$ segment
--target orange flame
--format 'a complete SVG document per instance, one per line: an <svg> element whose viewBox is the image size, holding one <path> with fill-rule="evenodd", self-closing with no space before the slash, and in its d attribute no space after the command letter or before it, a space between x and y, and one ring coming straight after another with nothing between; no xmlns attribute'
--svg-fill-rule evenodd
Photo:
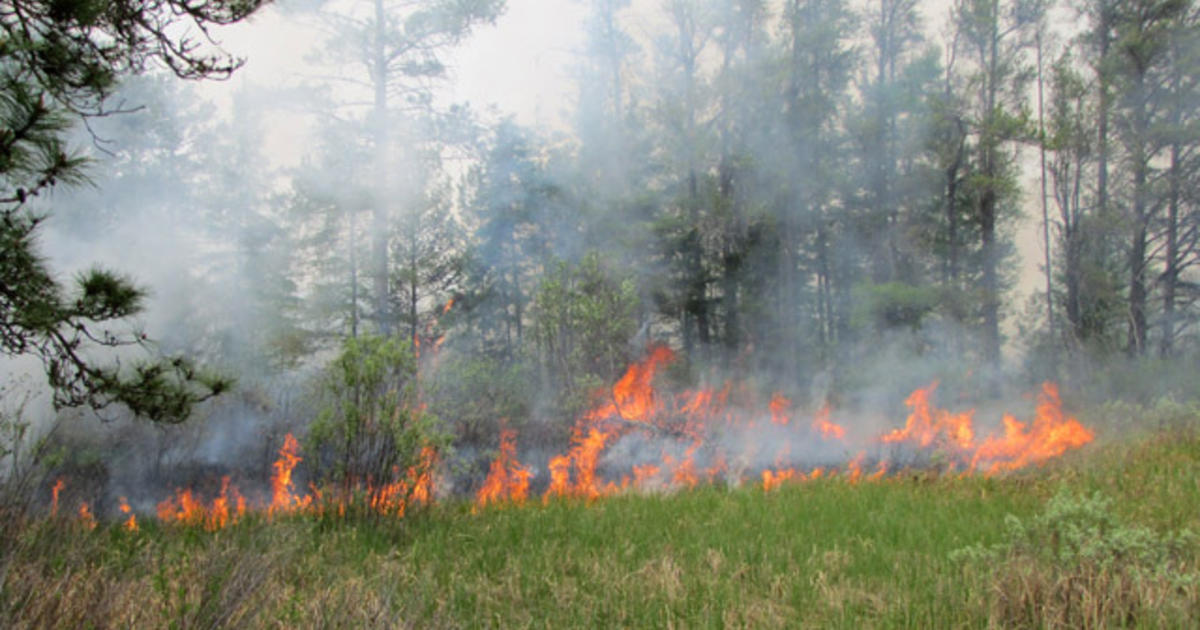
<svg viewBox="0 0 1200 630"><path fill-rule="evenodd" d="M633 364L611 389L611 399L587 414L586 418L590 420L601 420L615 417L629 421L644 422L651 418L660 408L652 382L660 367L674 360L676 354L667 347L659 345L652 348L648 356L640 362Z"/></svg>
<svg viewBox="0 0 1200 630"><path fill-rule="evenodd" d="M522 467L516 457L515 431L505 429L501 431L499 452L496 458L491 464L488 476L476 496L477 507L481 508L491 503L499 503L508 501L519 505L526 500L529 483L532 472L526 468Z"/></svg>
<svg viewBox="0 0 1200 630"><path fill-rule="evenodd" d="M834 439L843 440L845 437L845 429L841 426L831 421L831 407L827 404L821 407L817 412L812 423L813 429L822 435L825 440Z"/></svg>
<svg viewBox="0 0 1200 630"><path fill-rule="evenodd" d="M272 466L274 472L271 479L272 493L272 500L268 510L268 516L272 516L277 513L288 513L296 511L303 501L292 493L292 472L302 459L299 455L299 444L292 434L288 433L285 437L284 443L279 452L279 457Z"/></svg>
<svg viewBox="0 0 1200 630"><path fill-rule="evenodd" d="M769 408L771 416L771 423L778 425L786 425L791 421L788 413L791 403L791 401L779 393L775 393L769 403Z"/></svg>
<svg viewBox="0 0 1200 630"><path fill-rule="evenodd" d="M59 498L60 493L66 485L62 478L58 478L51 490L52 492L52 502L50 514L52 518L56 517L58 512Z"/></svg>
<svg viewBox="0 0 1200 630"><path fill-rule="evenodd" d="M1068 450L1080 447L1094 440L1094 433L1082 425L1074 418L1064 414L1057 386L1048 382L1043 384L1037 400L1035 416L1031 427L1005 414L1003 420L1005 428L1004 437L988 437L976 450L971 463L972 469L982 462L990 472L1013 470L1051 458L1060 456Z"/></svg>
<svg viewBox="0 0 1200 630"><path fill-rule="evenodd" d="M126 498L122 496L119 499L119 508L122 513L128 515L128 518L124 521L123 528L130 532L138 532L138 526L136 520L136 516L133 512Z"/></svg>
<svg viewBox="0 0 1200 630"><path fill-rule="evenodd" d="M958 414L953 414L930 405L930 397L939 385L935 382L929 386L915 390L904 402L911 410L904 429L897 429L881 437L883 443L913 442L924 448L930 446L940 437L954 446L964 449L970 449L974 441L973 416L974 409Z"/></svg>
<svg viewBox="0 0 1200 630"><path fill-rule="evenodd" d="M80 524L86 529L93 530L97 527L96 521L87 503L85 502L81 502L78 512Z"/></svg>
<svg viewBox="0 0 1200 630"><path fill-rule="evenodd" d="M794 479L797 475L797 470L789 468L777 471L773 471L765 468L762 472L762 483L764 491L767 492L779 487L785 482Z"/></svg>

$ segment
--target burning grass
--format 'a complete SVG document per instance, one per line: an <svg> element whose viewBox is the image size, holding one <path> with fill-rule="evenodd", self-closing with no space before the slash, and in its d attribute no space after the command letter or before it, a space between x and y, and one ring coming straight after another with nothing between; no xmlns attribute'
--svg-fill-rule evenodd
<svg viewBox="0 0 1200 630"><path fill-rule="evenodd" d="M1021 474L991 477L947 475L925 470L852 483L846 474L772 488L705 486L686 493L623 493L598 501L568 498L476 512L472 502L443 501L399 519L354 517L327 519L251 511L235 525L215 532L143 518L135 534L116 519L88 531L65 506L59 516L4 528L0 615L15 627L74 626L405 626L686 626L927 627L1045 624L1019 611L1047 610L1052 602L1119 611L1096 625L1177 625L1196 613L1196 591L1130 574L1095 572L1047 561L1024 550L1037 548L1061 487L1080 497L1099 491L1112 499L1100 512L1111 530L1143 528L1164 552L1169 567L1182 575L1196 566L1196 545L1171 533L1200 526L1200 434L1177 431L1132 445L1100 447ZM952 552L973 547L1000 550L985 566L967 563ZM1031 537L1013 537L1009 515L1021 521ZM1122 593L1136 599L1132 607L1110 599Z"/></svg>
<svg viewBox="0 0 1200 630"><path fill-rule="evenodd" d="M411 468L346 489L301 487L303 454L292 435L285 438L262 496L244 496L228 478L211 497L182 488L159 504L158 518L134 512L122 498L119 516L98 520L85 505L58 504L64 485L55 483L49 516L5 527L0 534L0 616L18 627L65 626L514 626L806 626L810 627L1036 625L1172 624L1197 614L1197 590L1187 582L1162 581L1159 565L1187 575L1196 566L1197 542L1178 531L1200 528L1200 435L1193 427L1146 435L1134 449L1111 439L1078 452L1094 433L1062 410L1056 387L1043 385L1030 421L1005 417L1001 432L988 433L974 424L974 411L938 408L933 385L913 392L905 424L871 436L837 421L837 411L824 405L808 418L783 394L773 394L756 410L738 384L671 394L655 389L655 370L669 362L669 351L659 348L634 367L576 424L572 443L542 470L519 453L517 434L505 428L485 482L465 498L434 501L438 453L426 448ZM1058 564L1024 551L1035 547L1040 533L1017 545L1009 521L1038 525L1042 508L1061 487L1113 497L1104 509L1148 532L1142 539L1170 540L1168 559L1146 571L1122 573L1084 563ZM805 445L815 443L843 453L840 461L804 465ZM657 439L662 448L623 456L616 467L612 456L630 439ZM767 442L737 439L757 425ZM908 452L925 457L916 468L896 455ZM1000 550L976 554L978 562L963 561L963 549ZM1129 596L1107 609L1114 588ZM1058 616L1030 616L1041 609Z"/></svg>

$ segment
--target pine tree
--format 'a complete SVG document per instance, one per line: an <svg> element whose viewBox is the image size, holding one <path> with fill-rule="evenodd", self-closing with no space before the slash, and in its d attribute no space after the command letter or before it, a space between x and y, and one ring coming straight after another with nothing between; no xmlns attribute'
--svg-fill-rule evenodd
<svg viewBox="0 0 1200 630"><path fill-rule="evenodd" d="M155 0L135 3L124 0L63 3L15 0L0 15L0 218L0 352L8 356L31 355L42 359L56 406L88 406L101 409L117 403L150 420L173 422L185 420L194 404L223 392L230 385L225 379L203 374L184 358L144 361L128 367L96 360L91 350L146 344L143 334L114 332L109 326L140 311L145 293L120 274L98 269L79 276L75 293L66 294L36 249L36 232L43 219L32 199L57 185L82 182L84 160L67 149L65 137L81 117L109 114L107 100L123 76L137 73L152 63L162 63L184 79L229 76L240 62L204 45L203 35L213 26L235 22L252 13L261 2Z"/></svg>

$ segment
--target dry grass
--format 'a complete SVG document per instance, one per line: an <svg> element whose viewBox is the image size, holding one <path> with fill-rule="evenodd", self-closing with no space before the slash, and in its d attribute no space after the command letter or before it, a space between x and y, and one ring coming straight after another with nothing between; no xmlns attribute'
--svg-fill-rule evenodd
<svg viewBox="0 0 1200 630"><path fill-rule="evenodd" d="M322 628L597 627L1061 627L1194 626L1200 615L1196 583L1179 577L1195 572L1200 554L1188 538L1168 534L1200 523L1200 438L1193 433L1148 438L1123 457L1106 448L1017 477L957 479L917 476L853 485L835 480L783 487L772 492L710 488L667 496L622 496L590 504L570 501L472 513L469 506L449 503L399 521L357 519L335 522L302 518L245 521L218 533L146 523L142 532L132 535L113 523L88 532L65 520L7 524L0 531L0 618L6 627ZM1114 499L1106 513L1086 522L1143 533L1105 548L1141 558L1136 562L1043 554L1048 529L1038 527L1056 490L1064 485L1086 496L1095 489ZM975 547L993 555L980 564L950 557L952 550ZM1004 517L1016 515L1029 535L1014 536Z"/></svg>
<svg viewBox="0 0 1200 630"><path fill-rule="evenodd" d="M1026 558L1012 559L995 569L988 576L987 618L991 627L1060 629L1150 627L1191 627L1200 619L1200 597L1195 584L1181 584L1170 576L1143 573L1093 564L1082 565L1066 571Z"/></svg>

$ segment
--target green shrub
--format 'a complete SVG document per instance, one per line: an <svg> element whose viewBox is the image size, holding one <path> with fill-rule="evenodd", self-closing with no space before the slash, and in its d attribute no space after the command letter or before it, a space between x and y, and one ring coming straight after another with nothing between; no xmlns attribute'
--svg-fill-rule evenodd
<svg viewBox="0 0 1200 630"><path fill-rule="evenodd" d="M322 385L324 407L310 428L308 452L316 455L309 461L317 480L336 482L347 488L361 483L391 479L417 464L422 450L428 446L440 444L446 440L436 429L435 419L423 410L417 399L417 366L415 357L408 344L397 339L374 336L362 336L346 340L341 353L326 369Z"/></svg>
<svg viewBox="0 0 1200 630"><path fill-rule="evenodd" d="M992 547L974 546L952 552L952 559L963 564L969 579L976 583L974 603L984 609L990 624L1011 627L1070 628L1140 625L1176 625L1200 613L1200 575L1196 567L1197 537L1187 530L1162 535L1147 528L1123 524L1112 512L1112 501L1097 493L1088 498L1060 491L1039 515L1025 521L1011 515L1007 517L1005 541Z"/></svg>

